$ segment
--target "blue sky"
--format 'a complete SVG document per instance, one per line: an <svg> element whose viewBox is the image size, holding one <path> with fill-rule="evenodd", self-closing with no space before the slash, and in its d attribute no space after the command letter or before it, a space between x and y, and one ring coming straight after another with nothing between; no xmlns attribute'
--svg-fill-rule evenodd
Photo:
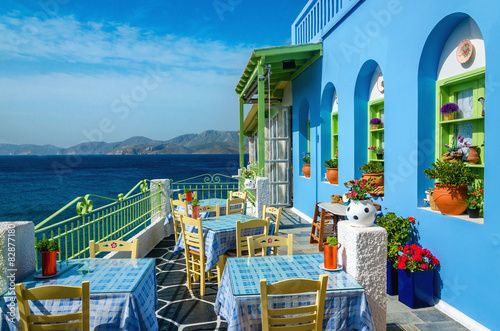
<svg viewBox="0 0 500 331"><path fill-rule="evenodd" d="M1 0L0 12L0 143L72 146L81 142L100 140L108 142L120 141L133 136L145 136L152 139L165 140L186 133L198 133L207 129L238 130L238 101L234 89L254 48L290 44L291 25L307 1L303 0L274 1L224 0L141 0L100 1L90 0Z"/></svg>

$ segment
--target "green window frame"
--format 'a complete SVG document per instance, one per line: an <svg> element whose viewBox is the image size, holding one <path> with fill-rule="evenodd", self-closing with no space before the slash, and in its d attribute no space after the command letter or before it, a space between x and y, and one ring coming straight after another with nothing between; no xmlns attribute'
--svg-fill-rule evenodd
<svg viewBox="0 0 500 331"><path fill-rule="evenodd" d="M335 155L336 155L338 148L338 111L336 111L331 113L331 130L332 134L331 143L331 157L332 159L336 159Z"/></svg>
<svg viewBox="0 0 500 331"><path fill-rule="evenodd" d="M484 67L445 79L436 82L436 159L440 159L448 151L444 144L451 144L453 135L458 133L460 125L467 124L472 124L472 145L477 147L479 153L480 159L476 164L467 164L468 167L482 179L484 179L484 160L485 150L484 117L482 113L483 108L481 103L478 99L485 96L485 69ZM458 104L458 93L472 88L472 116L467 118L456 118L452 120L445 121L443 116L440 112L442 105L452 102Z"/></svg>
<svg viewBox="0 0 500 331"><path fill-rule="evenodd" d="M378 129L372 129L370 122L371 119L376 117L382 119L384 112L384 98L379 98L368 103L368 147L373 146L380 147L384 148L384 123L382 122ZM376 151L368 150L368 161L375 161L382 162L385 160L378 160L376 156Z"/></svg>

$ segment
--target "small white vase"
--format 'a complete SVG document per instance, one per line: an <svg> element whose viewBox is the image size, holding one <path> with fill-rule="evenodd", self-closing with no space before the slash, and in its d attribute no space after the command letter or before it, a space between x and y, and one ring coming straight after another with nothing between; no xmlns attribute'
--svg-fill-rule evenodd
<svg viewBox="0 0 500 331"><path fill-rule="evenodd" d="M245 189L254 189L255 187L255 183L253 179L248 178L246 179L245 179L244 183Z"/></svg>
<svg viewBox="0 0 500 331"><path fill-rule="evenodd" d="M377 212L375 207L370 200L351 200L351 201L347 209L347 216L350 225L358 227L369 227L373 226L375 220L375 216Z"/></svg>

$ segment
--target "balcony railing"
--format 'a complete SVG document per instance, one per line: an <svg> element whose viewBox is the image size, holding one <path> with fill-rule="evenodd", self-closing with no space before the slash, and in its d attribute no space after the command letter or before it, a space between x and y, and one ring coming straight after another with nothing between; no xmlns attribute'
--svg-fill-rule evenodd
<svg viewBox="0 0 500 331"><path fill-rule="evenodd" d="M142 229L151 224L151 220L160 215L161 211L161 185L147 180L142 180L126 194L119 194L117 198L111 198L90 194L76 198L65 206L35 226L36 241L43 239L53 239L59 243L59 260L65 260L88 257L88 244L90 239L97 242L111 240L127 240ZM113 202L94 209L94 204L91 198L108 200ZM71 213L71 206L76 208L76 215ZM61 221L55 221L58 216L65 219ZM37 258L37 269L39 267Z"/></svg>
<svg viewBox="0 0 500 331"><path fill-rule="evenodd" d="M173 198L176 199L178 194L182 192L185 189L190 189L197 192L198 199L203 199L216 198L227 199L229 191L238 191L239 183L237 179L221 174L205 174L178 181L172 181L170 185L172 189L178 189L181 191L173 193Z"/></svg>
<svg viewBox="0 0 500 331"><path fill-rule="evenodd" d="M292 26L292 44L299 44L319 41L325 34L337 24L359 3L364 0L310 0L306 5L295 21Z"/></svg>

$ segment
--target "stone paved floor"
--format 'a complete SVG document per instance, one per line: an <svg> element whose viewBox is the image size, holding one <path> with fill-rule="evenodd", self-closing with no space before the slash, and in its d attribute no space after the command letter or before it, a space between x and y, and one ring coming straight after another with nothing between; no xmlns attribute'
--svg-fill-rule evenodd
<svg viewBox="0 0 500 331"><path fill-rule="evenodd" d="M160 330L227 330L227 323L214 313L214 304L217 292L217 282L207 282L205 297L199 297L199 283L193 283L192 291L187 290L185 261L183 255L173 256L174 239L172 235L158 244L147 256L156 258L156 265L159 302L157 308L157 316ZM438 310L434 308L411 309L398 301L396 296L388 296L387 307L387 330L412 330L416 331L437 330L467 330L466 328ZM318 253L318 244L309 244L309 237L311 225L306 221L301 219L289 210L285 210L282 215L282 219L279 233L283 235L291 233L294 235L294 254Z"/></svg>

